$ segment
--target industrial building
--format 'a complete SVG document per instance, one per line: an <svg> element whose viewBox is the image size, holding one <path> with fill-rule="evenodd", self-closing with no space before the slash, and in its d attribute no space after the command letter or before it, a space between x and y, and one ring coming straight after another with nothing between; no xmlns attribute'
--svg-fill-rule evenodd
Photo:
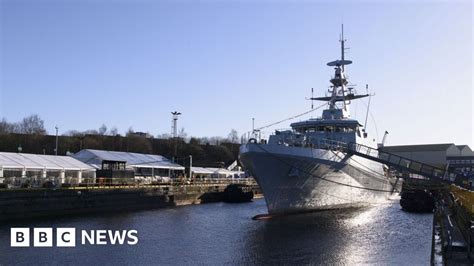
<svg viewBox="0 0 474 266"><path fill-rule="evenodd" d="M52 182L59 184L70 183L68 184L81 183L82 181L95 178L95 169L89 165L68 156L41 155L35 154L0 152L0 183L9 184L15 186L25 185L30 186L41 186L46 182Z"/></svg>
<svg viewBox="0 0 474 266"><path fill-rule="evenodd" d="M447 143L443 144L432 144L414 145L392 146L387 146L381 147L381 150L414 160L442 168L446 168L447 167L452 171L469 174L473 173L474 167L474 153L468 145L456 145L452 143Z"/></svg>

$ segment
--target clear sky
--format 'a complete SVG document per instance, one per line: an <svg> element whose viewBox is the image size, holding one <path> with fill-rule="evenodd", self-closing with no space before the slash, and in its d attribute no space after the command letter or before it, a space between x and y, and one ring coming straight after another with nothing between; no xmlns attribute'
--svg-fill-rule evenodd
<svg viewBox="0 0 474 266"><path fill-rule="evenodd" d="M467 144L474 148L473 123L473 6L471 1L226 1L178 1L72 0L54 1L32 0L1 0L1 51L0 116L12 122L32 114L39 114L44 120L48 131L54 134L54 126L58 124L60 131L96 129L104 123L109 127L116 126L122 134L131 126L136 131L148 131L153 134L169 133L171 129L171 111L182 111L177 127L184 127L189 136L226 136L233 127L241 134L251 129L251 118L255 117L256 128L309 110L311 103L305 100L313 86L316 95L324 95L333 71L326 63L339 57L339 35L341 22L345 24L345 35L349 49L346 57L355 62L347 68L351 81L362 94L367 82L375 95L371 102L368 131L381 139L384 131L389 131L388 144L446 143ZM363 124L367 99L352 102L353 115ZM269 129L289 127L288 122Z"/></svg>

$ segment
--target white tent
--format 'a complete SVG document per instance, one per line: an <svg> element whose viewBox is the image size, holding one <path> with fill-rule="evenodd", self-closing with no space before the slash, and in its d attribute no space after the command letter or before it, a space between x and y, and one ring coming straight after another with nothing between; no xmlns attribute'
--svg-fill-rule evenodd
<svg viewBox="0 0 474 266"><path fill-rule="evenodd" d="M47 178L57 179L58 182L62 183L66 182L77 183L83 182L83 178L93 178L95 174L95 169L87 164L68 156L57 156L21 153L0 152L0 183L7 181L7 183L19 185L19 184L23 183L25 178L34 179L39 185Z"/></svg>
<svg viewBox="0 0 474 266"><path fill-rule="evenodd" d="M91 166L73 158L68 156L39 155L37 154L15 153L4 152L0 152L0 169L18 169L22 170L29 169L64 170L73 170L77 171L88 170L90 171L95 169L91 167Z"/></svg>
<svg viewBox="0 0 474 266"><path fill-rule="evenodd" d="M203 167L192 167L192 173L195 174L206 175L210 175L214 173L215 172L207 168Z"/></svg>
<svg viewBox="0 0 474 266"><path fill-rule="evenodd" d="M153 168L175 170L184 170L184 167L171 161L164 157L159 155L124 152L110 151L89 149L85 149L73 155L73 157L83 162L92 166L97 169L101 168L102 161L106 160L111 161L122 161L127 163L127 167L140 168Z"/></svg>

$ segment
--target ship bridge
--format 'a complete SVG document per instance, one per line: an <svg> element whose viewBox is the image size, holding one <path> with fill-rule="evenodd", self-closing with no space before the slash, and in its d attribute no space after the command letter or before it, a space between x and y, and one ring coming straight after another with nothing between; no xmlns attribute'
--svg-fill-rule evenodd
<svg viewBox="0 0 474 266"><path fill-rule="evenodd" d="M323 127L327 126L340 127L355 128L359 126L363 126L356 120L350 119L336 119L332 120L320 119L311 119L309 120L293 123L289 126L296 130L304 128L312 128Z"/></svg>

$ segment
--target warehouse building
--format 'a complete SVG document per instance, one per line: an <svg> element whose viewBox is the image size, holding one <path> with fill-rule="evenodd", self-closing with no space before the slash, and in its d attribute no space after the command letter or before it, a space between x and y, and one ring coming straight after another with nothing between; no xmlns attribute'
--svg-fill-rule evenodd
<svg viewBox="0 0 474 266"><path fill-rule="evenodd" d="M444 168L448 167L450 171L454 171L459 173L472 174L474 169L474 153L468 145L456 145L452 143L446 143L444 144L434 144L414 145L392 146L387 146L381 147L381 150L414 160L435 166L440 168Z"/></svg>
<svg viewBox="0 0 474 266"><path fill-rule="evenodd" d="M473 175L474 173L474 153L469 146L465 145L459 145L455 146L459 149L459 154L452 154L447 157L448 168L453 171L461 173L465 175Z"/></svg>
<svg viewBox="0 0 474 266"><path fill-rule="evenodd" d="M451 143L452 144L434 144L414 145L392 146L386 146L382 147L382 150L403 157L421 162L435 166L442 167L446 165L447 156L459 154L459 149L455 145Z"/></svg>
<svg viewBox="0 0 474 266"><path fill-rule="evenodd" d="M57 184L78 184L92 180L95 176L95 169L89 165L68 156L41 155L35 154L0 152L0 183L16 186L26 186L41 187L47 182L51 182Z"/></svg>

